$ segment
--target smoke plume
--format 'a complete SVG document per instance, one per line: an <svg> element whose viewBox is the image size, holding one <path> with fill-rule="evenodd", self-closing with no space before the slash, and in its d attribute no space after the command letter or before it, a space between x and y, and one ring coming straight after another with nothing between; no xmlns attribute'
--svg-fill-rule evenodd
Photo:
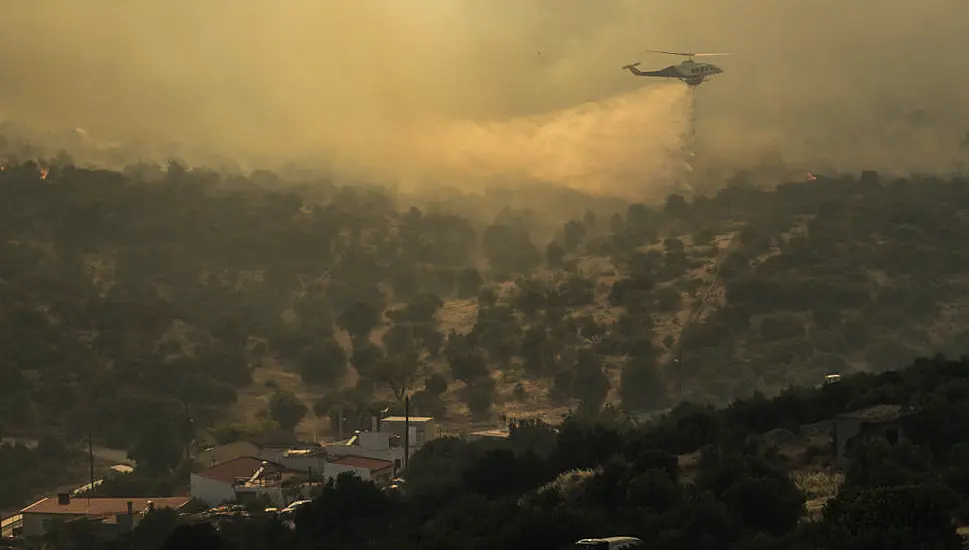
<svg viewBox="0 0 969 550"><path fill-rule="evenodd" d="M550 180L601 192L649 195L669 182L668 168L680 164L679 146L687 124L682 86L629 76L619 66L635 61L656 69L680 60L643 53L646 48L731 52L732 56L711 60L727 71L698 90L697 128L702 155L754 161L768 151L794 163L820 163L840 169L947 170L964 154L957 146L969 128L969 108L959 95L968 85L964 53L969 45L969 2L954 0L848 2L829 0L737 1L581 0L423 0L419 2L310 0L199 0L195 2L90 0L6 1L0 24L0 119L24 121L36 128L84 127L93 142L121 144L128 157L177 154L197 163L227 156L250 168L302 159L372 178L443 179L459 187L498 178Z"/></svg>

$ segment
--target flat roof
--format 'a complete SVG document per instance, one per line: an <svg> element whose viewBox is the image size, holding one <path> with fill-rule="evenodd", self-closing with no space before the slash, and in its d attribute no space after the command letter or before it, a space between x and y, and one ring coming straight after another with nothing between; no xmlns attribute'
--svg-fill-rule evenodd
<svg viewBox="0 0 969 550"><path fill-rule="evenodd" d="M425 423L433 421L433 417L422 417L413 416L409 417L409 423ZM389 416L382 419L381 422L394 422L405 423L405 416Z"/></svg>
<svg viewBox="0 0 969 550"><path fill-rule="evenodd" d="M616 536L610 537L587 539L583 539L576 542L580 545L585 544L612 543L641 543L644 541L636 537L624 536Z"/></svg>
<svg viewBox="0 0 969 550"><path fill-rule="evenodd" d="M497 429L491 429L487 430L483 430L471 432L470 431L469 435L482 437L506 438L510 437L510 432L505 430Z"/></svg>
<svg viewBox="0 0 969 550"><path fill-rule="evenodd" d="M906 411L901 405L876 405L838 415L836 419L857 420L873 422L890 422L898 420L906 415Z"/></svg>

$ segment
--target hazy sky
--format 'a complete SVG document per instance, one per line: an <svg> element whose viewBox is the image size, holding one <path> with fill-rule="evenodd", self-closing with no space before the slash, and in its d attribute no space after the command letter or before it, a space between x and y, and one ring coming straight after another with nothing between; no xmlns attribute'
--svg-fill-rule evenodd
<svg viewBox="0 0 969 550"><path fill-rule="evenodd" d="M0 117L51 125L77 124L113 142L134 138L153 145L174 139L190 148L203 146L252 163L268 163L299 154L382 176L416 180L441 172L456 180L516 174L606 190L652 184L648 175L630 183L637 173L657 174L677 161L674 152L687 123L684 87L629 76L619 66L636 60L658 68L678 60L643 52L648 48L730 52L735 55L714 60L727 71L698 90L698 131L708 152L752 157L774 148L793 161L823 160L846 167L947 169L959 138L969 130L968 108L959 91L969 89L969 3L965 0L879 1L789 0L411 0L199 0L174 2L170 0L3 0L0 21Z"/></svg>

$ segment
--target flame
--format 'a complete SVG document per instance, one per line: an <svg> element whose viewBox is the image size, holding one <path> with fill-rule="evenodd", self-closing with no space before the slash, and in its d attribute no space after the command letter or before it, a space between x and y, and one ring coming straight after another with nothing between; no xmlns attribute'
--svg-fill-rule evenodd
<svg viewBox="0 0 969 550"><path fill-rule="evenodd" d="M0 172L6 171L8 167L4 164L5 165L0 165Z"/></svg>
<svg viewBox="0 0 969 550"><path fill-rule="evenodd" d="M40 179L45 180L46 180L47 177L50 169L42 167L40 169Z"/></svg>
<svg viewBox="0 0 969 550"><path fill-rule="evenodd" d="M807 173L806 174L806 181L813 181L817 179L815 175L809 172Z"/></svg>

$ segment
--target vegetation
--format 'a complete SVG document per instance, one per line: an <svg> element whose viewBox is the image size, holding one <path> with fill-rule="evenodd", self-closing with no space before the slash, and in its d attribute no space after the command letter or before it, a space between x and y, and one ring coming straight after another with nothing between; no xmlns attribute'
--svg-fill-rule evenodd
<svg viewBox="0 0 969 550"><path fill-rule="evenodd" d="M681 399L716 406L797 385L815 385L828 373L877 372L899 368L921 354L963 354L969 341L966 304L969 256L954 244L969 236L968 182L919 177L881 182L877 174L785 184L771 190L753 188L738 177L716 195L687 200L675 194L660 208L593 198L556 188L523 186L513 192L468 195L447 191L397 198L387 190L257 172L247 177L184 167L139 165L117 172L76 167L65 154L51 161L18 161L7 148L0 186L0 406L5 434L49 434L67 449L57 464L71 464L74 444L91 433L101 444L125 450L155 476L175 471L192 440L259 417L290 430L343 410L346 430L368 427L371 413L399 405L400 392L411 394L412 410L451 422L492 421L499 412L522 417L574 412L592 418L606 403L634 411L661 411ZM12 457L43 469L46 462Z"/></svg>
<svg viewBox="0 0 969 550"><path fill-rule="evenodd" d="M347 474L329 483L311 504L296 511L295 530L288 530L271 518L225 524L218 532L201 525L178 527L146 547L206 540L204 548L345 548L377 546L391 548L562 548L579 538L620 534L638 536L659 549L688 547L758 549L961 548L956 527L969 519L969 486L967 480L969 361L948 361L940 357L920 360L904 371L855 375L819 389L788 389L773 400L758 395L723 409L691 404L680 405L650 424L639 426L610 406L592 417L571 417L556 429L538 421L513 423L509 440L468 442L455 438L434 439L413 457L405 492L387 492ZM822 502L819 514L808 513L812 495L800 472L820 472L831 459L831 436L817 449L771 443L771 434L787 429L795 439L806 438L817 421L870 404L898 404L911 411L903 426L909 438L894 447L882 438L860 444L853 465ZM111 542L120 548L131 543L123 539Z"/></svg>

